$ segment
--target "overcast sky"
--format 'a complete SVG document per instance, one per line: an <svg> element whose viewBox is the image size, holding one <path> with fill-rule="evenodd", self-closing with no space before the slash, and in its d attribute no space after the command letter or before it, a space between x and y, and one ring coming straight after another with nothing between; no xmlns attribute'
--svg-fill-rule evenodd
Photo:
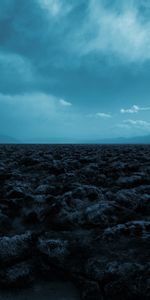
<svg viewBox="0 0 150 300"><path fill-rule="evenodd" d="M48 138L52 141L67 138L72 142L78 139L91 139L107 137L126 137L140 135L146 135L150 133L150 0L144 0L6 0L0 0L0 135L5 134L22 140Z"/></svg>

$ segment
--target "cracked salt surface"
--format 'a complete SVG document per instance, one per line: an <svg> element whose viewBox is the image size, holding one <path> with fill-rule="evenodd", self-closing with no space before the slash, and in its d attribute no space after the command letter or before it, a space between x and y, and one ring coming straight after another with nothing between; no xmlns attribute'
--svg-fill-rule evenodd
<svg viewBox="0 0 150 300"><path fill-rule="evenodd" d="M54 281L52 282L47 282L37 283L32 286L32 287L25 289L21 289L5 291L0 291L0 300L80 300L79 294L73 284L69 282Z"/></svg>

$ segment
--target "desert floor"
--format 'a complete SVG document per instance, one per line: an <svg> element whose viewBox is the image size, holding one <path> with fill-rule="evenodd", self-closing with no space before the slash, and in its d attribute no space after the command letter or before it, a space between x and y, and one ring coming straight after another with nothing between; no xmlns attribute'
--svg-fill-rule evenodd
<svg viewBox="0 0 150 300"><path fill-rule="evenodd" d="M82 299L88 300L104 299L108 300L141 299L145 300L150 299L150 145L0 145L0 293L0 299L7 300L17 299L21 300L40 299L44 300L51 299L79 299L78 290Z"/></svg>

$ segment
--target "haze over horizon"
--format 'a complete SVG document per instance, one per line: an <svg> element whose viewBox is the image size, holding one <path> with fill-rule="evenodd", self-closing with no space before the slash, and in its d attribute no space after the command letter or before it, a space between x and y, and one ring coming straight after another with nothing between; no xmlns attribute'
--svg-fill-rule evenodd
<svg viewBox="0 0 150 300"><path fill-rule="evenodd" d="M71 141L79 139L97 139L122 137L126 138L150 135L150 86L149 82L150 72L150 4L148 0L75 0L1 0L0 5L0 135L6 135L23 141L31 139L67 139Z"/></svg>

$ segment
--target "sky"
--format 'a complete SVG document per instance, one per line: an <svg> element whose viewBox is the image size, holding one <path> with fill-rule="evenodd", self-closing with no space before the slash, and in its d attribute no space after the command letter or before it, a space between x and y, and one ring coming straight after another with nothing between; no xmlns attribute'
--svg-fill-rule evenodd
<svg viewBox="0 0 150 300"><path fill-rule="evenodd" d="M0 0L0 135L6 135L23 141L49 139L47 140L57 142L61 140L73 142L107 138L140 136L150 134L150 0L37 0Z"/></svg>

